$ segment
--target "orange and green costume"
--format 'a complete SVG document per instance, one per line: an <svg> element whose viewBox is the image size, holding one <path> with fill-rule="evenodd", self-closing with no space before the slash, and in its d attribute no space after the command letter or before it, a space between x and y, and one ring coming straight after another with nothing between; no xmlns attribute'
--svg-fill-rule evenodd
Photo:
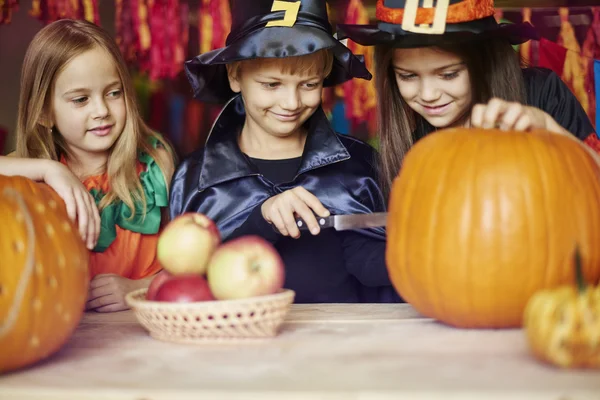
<svg viewBox="0 0 600 400"><path fill-rule="evenodd" d="M156 251L158 236L161 225L161 208L168 206L168 196L167 187L163 174L155 160L145 153L140 153L137 163L137 169L145 195L146 209L144 214L142 204L136 204L135 216L131 218L131 209L120 201L110 204L101 211L101 230L97 245L90 253L90 277L100 274L116 274L129 279L139 279L152 276L162 269L156 257ZM83 184L92 195L97 206L110 188L107 173L84 179ZM158 141L153 138L153 145L157 147Z"/></svg>

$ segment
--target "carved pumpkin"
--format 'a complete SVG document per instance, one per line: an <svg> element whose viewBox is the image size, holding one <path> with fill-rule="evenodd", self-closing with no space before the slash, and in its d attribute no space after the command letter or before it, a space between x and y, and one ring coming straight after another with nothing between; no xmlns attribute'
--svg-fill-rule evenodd
<svg viewBox="0 0 600 400"><path fill-rule="evenodd" d="M570 282L573 274L568 266L575 243L579 243L584 258L583 273L588 282L599 282L600 273L600 168L580 142L566 136L540 131L526 133L462 128L444 130L430 135L417 142L405 156L402 169L392 184L389 206L386 258L391 281L401 296L421 313L453 326L468 328L490 328L521 327L525 304L534 292Z"/></svg>
<svg viewBox="0 0 600 400"><path fill-rule="evenodd" d="M20 177L0 176L0 364L0 373L34 364L57 351L71 335L83 314L89 282L88 262L89 253L80 237L76 226L68 218L64 202L49 186Z"/></svg>
<svg viewBox="0 0 600 400"><path fill-rule="evenodd" d="M541 360L562 367L585 367L600 368L600 286L596 287L586 286L581 273L581 257L576 253L575 262L577 285L567 285L554 289L548 289L535 293L528 303L524 315L524 325L529 346L533 354Z"/></svg>

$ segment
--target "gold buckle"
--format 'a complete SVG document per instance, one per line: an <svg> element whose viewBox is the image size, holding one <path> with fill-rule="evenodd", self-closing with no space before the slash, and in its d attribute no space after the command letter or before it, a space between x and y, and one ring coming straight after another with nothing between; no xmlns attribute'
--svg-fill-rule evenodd
<svg viewBox="0 0 600 400"><path fill-rule="evenodd" d="M281 11L285 11L284 18L279 20L269 21L266 25L266 27L292 27L296 22L300 7L301 1L292 2L279 0L274 0L272 5L271 12ZM253 1L255 0L248 0Z"/></svg>
<svg viewBox="0 0 600 400"><path fill-rule="evenodd" d="M415 24L417 13L419 0L406 0L405 5L402 22L402 29L409 32L427 34L441 34L445 33L446 19L450 0L437 0L435 7L433 5L433 0L424 0L423 8L435 8L433 21L432 25L426 24L421 24L417 27Z"/></svg>

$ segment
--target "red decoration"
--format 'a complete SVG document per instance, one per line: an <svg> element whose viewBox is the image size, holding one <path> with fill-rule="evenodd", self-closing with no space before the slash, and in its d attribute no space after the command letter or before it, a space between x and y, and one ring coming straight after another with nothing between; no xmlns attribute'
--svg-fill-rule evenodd
<svg viewBox="0 0 600 400"><path fill-rule="evenodd" d="M19 0L0 0L0 24L6 24L11 23L12 13L17 11L19 7Z"/></svg>
<svg viewBox="0 0 600 400"><path fill-rule="evenodd" d="M199 33L200 53L204 53L225 46L226 38L230 31L231 27L231 14L228 1L216 0L200 0L198 11L199 19Z"/></svg>
<svg viewBox="0 0 600 400"><path fill-rule="evenodd" d="M45 24L48 24L60 19L84 19L95 24L99 25L99 17L97 0L32 0L32 9L28 12L32 17L37 18Z"/></svg>
<svg viewBox="0 0 600 400"><path fill-rule="evenodd" d="M147 72L151 80L156 80L165 78L172 79L182 71L188 42L188 5L177 0L116 0L116 19L117 41L126 60L137 65L141 71Z"/></svg>
<svg viewBox="0 0 600 400"><path fill-rule="evenodd" d="M343 95L346 106L346 116L350 121L352 128L366 121L368 124L368 130L369 134L374 136L376 131L376 94L374 84L374 80L368 81L361 79L353 79L342 84L343 91ZM360 0L350 0L347 10L345 24L369 24L368 11ZM348 39L347 46L355 54L360 55L364 55L367 68L372 72L374 71L373 64L374 48L360 45Z"/></svg>

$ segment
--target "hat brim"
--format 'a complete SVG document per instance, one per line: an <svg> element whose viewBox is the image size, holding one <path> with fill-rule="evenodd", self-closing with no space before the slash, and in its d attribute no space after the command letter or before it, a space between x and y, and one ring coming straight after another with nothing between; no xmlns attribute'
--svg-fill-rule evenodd
<svg viewBox="0 0 600 400"><path fill-rule="evenodd" d="M481 20L455 24L446 24L445 34L422 34L405 31L399 25L385 24L387 29L381 29L380 25L362 25L342 24L338 25L337 35L340 40L348 38L357 43L365 46L382 45L390 45L396 47L415 47L434 46L441 43L467 41L475 39L484 39L492 37L504 37L513 45L518 45L530 40L539 40L540 36L534 27L528 22L521 23L491 24L487 21L483 25Z"/></svg>
<svg viewBox="0 0 600 400"><path fill-rule="evenodd" d="M369 80L373 77L364 64L364 57L355 55L345 46L328 33L323 30L307 26L296 25L292 27L273 27L256 31L222 48L205 53L185 62L185 71L193 90L194 98L207 102L224 103L236 94L230 89L225 65L232 62L260 58L281 58L308 55L323 49L332 49L334 59L332 71L324 81L324 86L333 86L355 78Z"/></svg>

